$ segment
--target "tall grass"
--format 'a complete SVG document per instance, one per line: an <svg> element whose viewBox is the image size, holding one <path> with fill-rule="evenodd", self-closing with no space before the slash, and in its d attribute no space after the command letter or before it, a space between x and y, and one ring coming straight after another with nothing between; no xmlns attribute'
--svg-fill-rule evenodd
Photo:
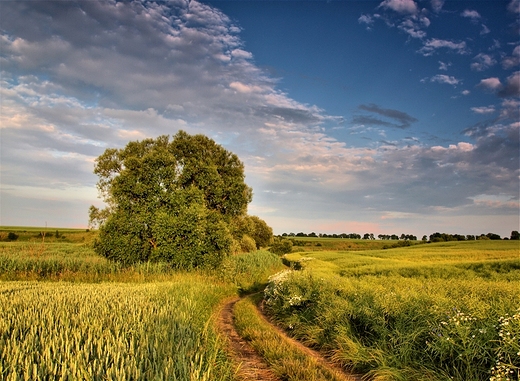
<svg viewBox="0 0 520 381"><path fill-rule="evenodd" d="M498 242L494 243L424 245L400 249L359 253L316 253L309 257L289 256L293 261L297 260L304 270L284 273L272 279L265 293L266 303L270 311L283 326L297 338L328 353L336 361L379 380L518 380L520 369L520 263L517 243Z"/></svg>
<svg viewBox="0 0 520 381"><path fill-rule="evenodd" d="M248 293L258 291L264 287L270 275L284 268L281 260L279 256L267 251L258 251L254 252L231 256L225 259L222 265L217 271L218 276L223 280L232 283L236 285L240 293Z"/></svg>
<svg viewBox="0 0 520 381"><path fill-rule="evenodd" d="M96 255L89 245L72 243L0 242L0 380L180 380L185 381L232 380L235 370L224 352L224 346L214 329L213 323L215 310L222 300L242 290L265 284L268 274L282 267L280 258L268 252L256 252L227 258L222 268L216 271L181 273L164 263L146 263L125 267Z"/></svg>
<svg viewBox="0 0 520 381"><path fill-rule="evenodd" d="M222 345L209 323L213 308L220 300L231 292L230 288L195 276L180 275L168 282L141 284L86 284L34 282L0 282L0 380L78 380L82 379L97 380L232 380L232 370L225 356Z"/></svg>
<svg viewBox="0 0 520 381"><path fill-rule="evenodd" d="M55 280L75 282L97 282L106 281L129 282L139 282L163 280L167 280L170 275L175 273L167 263L143 263L130 266L123 266L99 256L95 253L90 245L69 243L39 243L17 242L7 243L0 243L0 280Z"/></svg>

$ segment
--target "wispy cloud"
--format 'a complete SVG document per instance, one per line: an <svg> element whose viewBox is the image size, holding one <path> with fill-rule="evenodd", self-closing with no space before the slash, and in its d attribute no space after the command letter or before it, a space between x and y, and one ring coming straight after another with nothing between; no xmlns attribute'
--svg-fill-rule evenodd
<svg viewBox="0 0 520 381"><path fill-rule="evenodd" d="M454 85L452 86L458 85L461 81L455 77L442 74L439 74L434 76L429 79L430 82L435 82L445 84Z"/></svg>
<svg viewBox="0 0 520 381"><path fill-rule="evenodd" d="M474 113L481 114L485 114L494 113L496 110L494 106L482 106L480 107L472 107L471 109Z"/></svg>
<svg viewBox="0 0 520 381"><path fill-rule="evenodd" d="M495 65L497 62L491 55L482 53L479 53L478 55L474 57L474 61L476 61L471 64L471 69L475 71L483 71Z"/></svg>
<svg viewBox="0 0 520 381"><path fill-rule="evenodd" d="M441 11L445 1L443 0L431 0L431 5L434 12L438 13Z"/></svg>
<svg viewBox="0 0 520 381"><path fill-rule="evenodd" d="M447 71L450 66L452 65L451 63L447 63L440 61L439 62L439 70L442 70Z"/></svg>
<svg viewBox="0 0 520 381"><path fill-rule="evenodd" d="M502 61L502 65L505 70L517 67L520 65L520 45L517 45L513 50L512 54L513 55L504 57Z"/></svg>
<svg viewBox="0 0 520 381"><path fill-rule="evenodd" d="M366 15L362 15L358 18L358 22L361 24L365 24L366 25L368 30L370 30L372 25L373 25L374 21L373 17L371 15L365 14Z"/></svg>
<svg viewBox="0 0 520 381"><path fill-rule="evenodd" d="M520 13L520 0L511 0L507 8L509 12L514 13Z"/></svg>
<svg viewBox="0 0 520 381"><path fill-rule="evenodd" d="M434 54L438 49L447 49L455 52L458 54L468 54L469 50L468 51L467 45L465 41L457 42L446 40L433 38L426 41L423 46L418 52L426 56L430 56Z"/></svg>

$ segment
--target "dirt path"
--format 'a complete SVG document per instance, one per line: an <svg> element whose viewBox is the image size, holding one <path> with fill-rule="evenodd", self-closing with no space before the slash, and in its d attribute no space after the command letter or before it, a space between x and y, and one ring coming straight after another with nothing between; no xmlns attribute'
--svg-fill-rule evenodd
<svg viewBox="0 0 520 381"><path fill-rule="evenodd" d="M238 379L244 381L280 381L280 379L272 372L264 361L255 351L238 333L235 328L233 311L235 304L241 299L237 297L232 299L228 299L223 305L218 316L218 324L219 330L224 336L228 338L228 349L235 363L240 365L237 372Z"/></svg>
<svg viewBox="0 0 520 381"><path fill-rule="evenodd" d="M239 380L248 381L281 381L270 369L264 361L249 344L237 333L234 323L234 315L233 311L235 304L241 299L237 297L232 299L228 299L223 305L218 316L218 326L219 330L224 336L228 338L228 349L235 363L240 364L237 374ZM342 369L323 357L320 353L305 346L296 340L289 337L264 314L262 306L258 307L259 316L263 319L287 341L298 348L312 358L335 374L338 379L346 381L362 381L360 376L345 373Z"/></svg>

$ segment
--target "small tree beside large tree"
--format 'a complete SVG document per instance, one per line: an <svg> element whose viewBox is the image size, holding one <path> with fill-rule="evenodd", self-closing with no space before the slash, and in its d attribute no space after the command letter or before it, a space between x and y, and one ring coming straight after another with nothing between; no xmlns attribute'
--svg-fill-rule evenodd
<svg viewBox="0 0 520 381"><path fill-rule="evenodd" d="M181 130L171 139L167 136L128 143L124 149L108 149L96 159L94 173L99 176L98 190L106 205L105 210L90 206L90 223L99 227L100 232L95 248L98 253L112 260L128 264L145 261L166 261L179 268L216 267L231 250L234 241L241 241L245 233L253 239L259 247L272 239L262 226L261 232L257 233L256 225L258 217L247 216L247 205L252 199L252 189L245 184L244 166L237 156L203 135L190 135ZM237 231L234 227L242 220L249 220L247 231Z"/></svg>

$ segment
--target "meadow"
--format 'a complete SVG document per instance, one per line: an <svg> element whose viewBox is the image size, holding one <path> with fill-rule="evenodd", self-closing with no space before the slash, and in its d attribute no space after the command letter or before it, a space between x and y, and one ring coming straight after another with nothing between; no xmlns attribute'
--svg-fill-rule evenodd
<svg viewBox="0 0 520 381"><path fill-rule="evenodd" d="M367 380L518 380L520 364L520 246L516 241L477 241L424 244L396 248L396 242L337 239L306 239L282 260L293 269L284 268L279 257L266 251L230 256L219 269L181 272L164 263L143 263L125 267L97 256L91 248L96 232L48 228L44 237L40 228L18 228L16 242L6 239L11 227L0 230L0 380L15 380L235 380L237 365L226 353L226 339L220 336L215 324L218 308L228 298L264 290L265 309L290 335L321 352L340 366L365 375ZM259 296L250 296L237 303L235 310L237 329L264 357L275 373L287 380L334 380L336 375L283 340L272 327L259 317L255 307Z"/></svg>
<svg viewBox="0 0 520 381"><path fill-rule="evenodd" d="M32 239L0 243L0 378L6 380L233 380L236 367L226 353L224 340L216 331L214 314L223 300L239 293L257 289L263 285L269 275L283 268L279 257L266 251L261 251L229 257L220 269L212 271L184 272L176 271L164 263L147 263L124 267L96 255L89 244L80 236L70 242ZM34 231L25 234L34 236Z"/></svg>
<svg viewBox="0 0 520 381"><path fill-rule="evenodd" d="M294 337L326 354L342 366L367 375L372 380L518 380L520 372L520 250L519 241L473 241L427 244L393 249L352 252L330 251L286 254L285 260L301 271L286 270L272 277L265 291L265 301L267 309L280 325Z"/></svg>

